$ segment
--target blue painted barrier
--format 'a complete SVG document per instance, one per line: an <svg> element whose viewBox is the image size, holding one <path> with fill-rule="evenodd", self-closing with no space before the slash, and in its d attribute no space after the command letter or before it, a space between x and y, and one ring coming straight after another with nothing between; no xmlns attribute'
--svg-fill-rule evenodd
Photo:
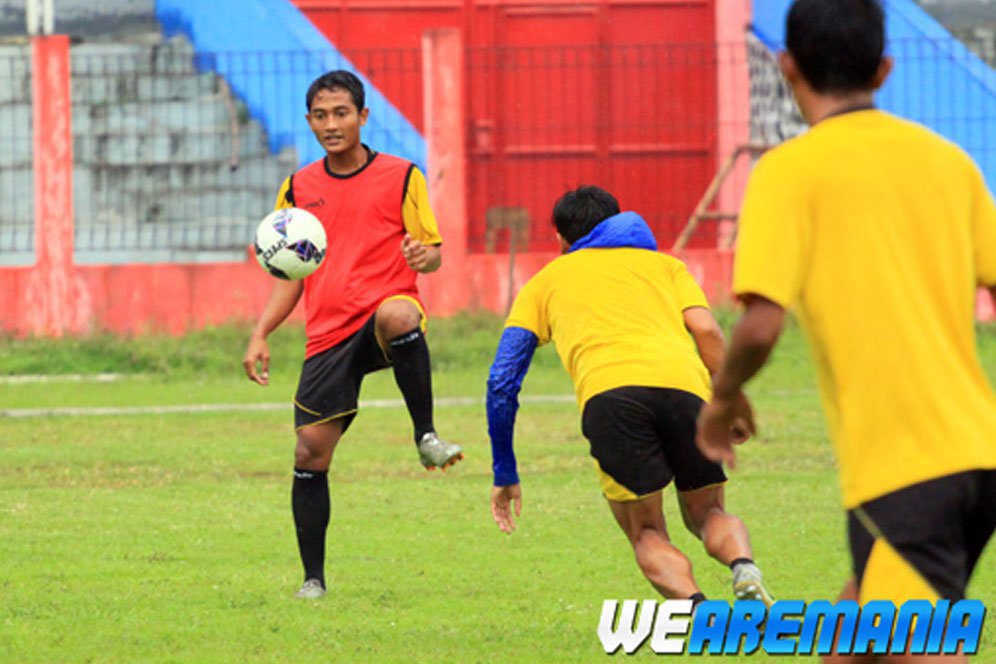
<svg viewBox="0 0 996 664"><path fill-rule="evenodd" d="M313 79L331 69L349 69L359 76L366 88L366 104L370 111L370 118L363 131L363 140L375 149L412 160L425 170L426 141L418 131L289 0L156 0L156 15L167 37L182 33L193 43L197 52L196 63L201 70L213 71L224 77L235 95L246 104L250 116L258 120L267 131L270 150L276 152L289 145L296 148L300 166L322 158L325 153L311 133L304 118L306 112L305 93Z"/></svg>
<svg viewBox="0 0 996 664"><path fill-rule="evenodd" d="M996 191L996 72L911 0L884 0L887 22L888 52L895 60L894 71L876 99L880 107L897 115L922 123L958 144L969 153L984 172L990 189ZM755 0L752 30L769 49L775 51L784 49L785 19L791 0Z"/></svg>

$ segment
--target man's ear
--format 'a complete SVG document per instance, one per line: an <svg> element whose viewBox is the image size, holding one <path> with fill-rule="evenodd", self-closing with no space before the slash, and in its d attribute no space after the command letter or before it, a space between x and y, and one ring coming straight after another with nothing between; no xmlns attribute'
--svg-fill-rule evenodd
<svg viewBox="0 0 996 664"><path fill-rule="evenodd" d="M572 243L568 242L559 232L556 234L561 246L561 254L566 253L571 249Z"/></svg>
<svg viewBox="0 0 996 664"><path fill-rule="evenodd" d="M781 51L778 55L778 61L779 67L784 77L790 84L794 84L802 76L797 64L791 54L787 51Z"/></svg>
<svg viewBox="0 0 996 664"><path fill-rule="evenodd" d="M885 82L893 69L894 59L889 56L884 56L880 62L873 81L873 89L878 90Z"/></svg>

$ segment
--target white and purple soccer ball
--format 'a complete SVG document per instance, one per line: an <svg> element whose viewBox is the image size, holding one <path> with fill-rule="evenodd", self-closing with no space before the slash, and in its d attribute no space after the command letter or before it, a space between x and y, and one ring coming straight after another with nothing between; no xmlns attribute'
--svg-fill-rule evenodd
<svg viewBox="0 0 996 664"><path fill-rule="evenodd" d="M273 211L262 220L257 228L255 236L255 254L260 265L272 275L285 280L297 280L309 276L320 266L326 254L327 240L325 231L321 223L314 215L300 208L285 208Z"/></svg>

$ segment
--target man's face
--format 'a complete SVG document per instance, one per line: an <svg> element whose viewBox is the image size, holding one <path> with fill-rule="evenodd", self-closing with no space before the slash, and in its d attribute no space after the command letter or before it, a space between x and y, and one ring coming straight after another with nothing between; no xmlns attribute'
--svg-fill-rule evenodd
<svg viewBox="0 0 996 664"><path fill-rule="evenodd" d="M313 99L310 110L306 117L310 127L316 138L329 155L345 154L354 148L360 141L360 129L366 122L368 109L358 110L349 92L341 87L331 90L319 90Z"/></svg>

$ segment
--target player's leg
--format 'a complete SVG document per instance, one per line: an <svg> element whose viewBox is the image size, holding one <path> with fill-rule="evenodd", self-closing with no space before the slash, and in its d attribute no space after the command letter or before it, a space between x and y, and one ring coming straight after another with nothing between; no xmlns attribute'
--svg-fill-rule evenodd
<svg viewBox="0 0 996 664"><path fill-rule="evenodd" d="M758 599L770 607L774 600L764 585L761 572L754 562L748 530L739 518L725 511L724 484L719 484L678 492L678 501L686 528L703 542L706 552L717 561L729 567L733 575L733 588L735 596L740 599Z"/></svg>
<svg viewBox="0 0 996 664"><path fill-rule="evenodd" d="M704 403L699 396L682 390L658 388L653 391L657 429L669 464L673 471L684 523L690 532L701 539L709 555L731 569L734 594L738 599L757 599L770 606L774 600L763 584L761 572L754 562L747 528L739 518L726 512L724 501L726 476L721 465L706 459L698 449L695 443L697 417Z"/></svg>
<svg viewBox="0 0 996 664"><path fill-rule="evenodd" d="M433 401L429 351L422 326L424 317L418 306L409 298L393 298L385 301L380 305L375 315L375 331L378 344L391 362L395 379L404 399L414 427L414 437L423 465L430 470L436 467L447 468L463 458L460 446L442 441L436 433L433 418Z"/></svg>
<svg viewBox="0 0 996 664"><path fill-rule="evenodd" d="M687 599L702 595L693 577L691 561L669 540L662 508L661 491L630 501L619 501L608 499L608 504L617 522L631 543L639 567L650 583L665 597L671 599Z"/></svg>
<svg viewBox="0 0 996 664"><path fill-rule="evenodd" d="M303 598L315 598L325 594L324 566L326 534L330 513L328 471L335 447L355 417L359 390L363 373L356 368L364 351L364 331L360 330L338 344L305 360L294 401L294 416L297 439L292 494L292 506L300 554L305 573L305 582L297 596Z"/></svg>
<svg viewBox="0 0 996 664"><path fill-rule="evenodd" d="M328 482L328 471L334 450L343 432L343 419L335 419L330 421L302 427L297 432L297 443L295 451L294 478L292 493L292 507L299 551L304 571L305 583L296 595L301 598L316 598L324 595L326 586L324 569L326 536L330 515L330 498Z"/></svg>
<svg viewBox="0 0 996 664"><path fill-rule="evenodd" d="M589 441L591 455L595 460L602 491L617 522L631 543L638 565L652 585L666 598L704 600L694 580L690 560L669 540L661 503L661 492L671 481L672 475L653 423L653 395L651 389L635 386L610 389L591 397L584 406L582 417L582 432Z"/></svg>
<svg viewBox="0 0 996 664"><path fill-rule="evenodd" d="M720 484L687 491L678 491L678 501L685 526L690 532L701 540L707 553L712 557L725 565L729 565L739 558L752 558L752 553L748 531L742 521L737 517L725 511L724 485Z"/></svg>

